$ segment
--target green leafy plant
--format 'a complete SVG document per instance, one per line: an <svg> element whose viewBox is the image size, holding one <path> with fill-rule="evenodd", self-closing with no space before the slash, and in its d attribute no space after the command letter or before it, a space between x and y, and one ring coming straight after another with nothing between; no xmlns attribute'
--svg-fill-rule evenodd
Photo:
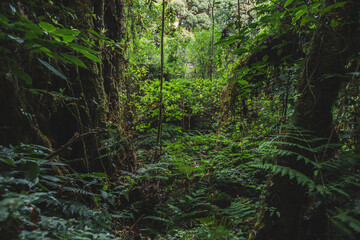
<svg viewBox="0 0 360 240"><path fill-rule="evenodd" d="M1 233L11 238L32 239L39 239L37 238L50 239L58 238L67 239L115 239L114 234L110 229L111 222L113 218L106 208L106 203L111 203L111 199L102 193L97 193L100 185L104 184L105 174L97 174L54 176L52 174L54 166L60 167L65 165L46 159L50 152L50 150L44 147L36 145L23 145L8 148L1 146L0 151L0 158L2 169L0 173L1 198L0 205L0 211ZM87 203L86 199L92 198L99 196L97 204L103 208L97 211ZM92 179L88 182L86 179Z"/></svg>

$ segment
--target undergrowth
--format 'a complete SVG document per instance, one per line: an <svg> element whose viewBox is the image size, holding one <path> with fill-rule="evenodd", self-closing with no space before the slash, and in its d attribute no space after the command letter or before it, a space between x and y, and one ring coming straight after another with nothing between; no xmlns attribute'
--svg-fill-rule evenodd
<svg viewBox="0 0 360 240"><path fill-rule="evenodd" d="M244 138L238 135L200 132L196 131L179 132L164 143L163 156L157 164L152 162L152 149L146 147L154 140L143 135L138 150L139 163L131 170L119 170L111 178L103 173L82 174L73 172L55 159L48 160L50 150L42 146L22 144L18 146L1 147L0 154L1 167L0 178L1 195L0 210L1 234L12 239L144 239L148 238L155 239L246 239L256 222L257 214L263 209L277 214L276 209L264 205L262 201L266 196L266 179L273 174L280 174L294 180L308 189L307 193L314 202L310 206L313 210L326 204L334 239L354 239L360 228L358 163L359 156L347 150L346 146L323 144L313 147L315 142L324 140L312 137L309 132L285 131L272 136L257 138ZM313 167L313 174L309 176L289 167L275 164L272 159L280 156L295 156L297 160L306 162ZM306 154L300 154L296 149L316 154L330 147L339 149L334 156L324 161L315 161ZM54 174L57 168L61 168L65 175ZM284 140L290 138L297 140L292 143Z"/></svg>

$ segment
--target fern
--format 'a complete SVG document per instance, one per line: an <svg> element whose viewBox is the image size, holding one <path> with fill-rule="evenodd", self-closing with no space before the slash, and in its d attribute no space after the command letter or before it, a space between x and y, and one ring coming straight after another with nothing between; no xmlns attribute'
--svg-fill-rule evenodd
<svg viewBox="0 0 360 240"><path fill-rule="evenodd" d="M124 147L128 138L129 137L121 137L118 131L115 130L108 126L107 133L110 134L110 137L101 141L102 146L101 149L104 149L105 153L97 157L99 159L114 156L118 154Z"/></svg>
<svg viewBox="0 0 360 240"><path fill-rule="evenodd" d="M305 186L310 190L308 191L313 191L315 190L322 195L331 195L331 191L329 190L336 190L336 188L334 187L330 188L327 186L320 185L315 183L315 181L309 177L308 177L299 171L296 170L289 167L277 165L269 164L258 164L256 165L252 165L253 167L271 171L277 174L281 174L281 176L288 176L290 180L295 179L300 186Z"/></svg>
<svg viewBox="0 0 360 240"><path fill-rule="evenodd" d="M61 190L64 191L76 194L78 194L92 196L97 195L89 191L79 188L71 187L63 186Z"/></svg>
<svg viewBox="0 0 360 240"><path fill-rule="evenodd" d="M52 176L52 170L49 166L62 164L50 162L46 158L50 152L48 149L35 145L22 145L13 147L6 147L0 146L0 163L2 167L0 171L0 209L0 222L1 224L0 231L11 238L32 239L86 239L86 240L98 238L105 239L116 239L110 232L111 215L106 210L98 211L92 209L86 202L91 197L101 197L96 191L103 189L103 185L107 180L107 176L101 173L89 174L70 174L63 176ZM36 222L31 218L30 213L37 215L40 221L36 220ZM31 231L25 230L30 226L37 229ZM109 204L110 200L102 199L104 204ZM90 226L91 229L86 230L84 226ZM81 201L74 199L81 199Z"/></svg>
<svg viewBox="0 0 360 240"><path fill-rule="evenodd" d="M334 216L332 216L332 221L335 222L335 223L340 221L341 222L347 225L353 230L358 233L360 233L360 221L357 219L351 216L342 210L338 209L337 208L338 213L339 211L340 213Z"/></svg>
<svg viewBox="0 0 360 240"><path fill-rule="evenodd" d="M289 130L261 144L258 149L257 153L264 159L270 159L275 156L280 157L285 159L289 158L295 161L301 160L313 166L313 174L310 176L288 166L274 164L263 160L264 163L255 163L251 164L252 167L265 170L296 181L300 185L306 187L317 203L335 206L340 205L344 208L329 209L328 211L330 218L333 227L338 229L336 239L355 239L355 235L360 232L360 223L359 219L360 213L356 212L359 196L356 192L360 186L360 179L357 172L358 166L358 155L351 153L343 153L340 151L334 158L326 159L320 159L328 149L341 149L341 144L327 144L327 139L313 137L310 132L304 132L300 130Z"/></svg>
<svg viewBox="0 0 360 240"><path fill-rule="evenodd" d="M289 167L271 164L255 164L257 165L252 165L253 167L262 169L266 170L270 170L275 173L281 174L281 176L283 176L288 175L290 179L291 180L295 178L297 180L298 184L300 184L303 186L307 185L310 189L314 189L315 183L314 181L302 173L296 170Z"/></svg>
<svg viewBox="0 0 360 240"><path fill-rule="evenodd" d="M318 167L320 166L317 162L310 160L310 158L304 156L299 154L299 153L293 151L282 149L267 149L262 152L272 154L284 157L285 156L296 156L296 160L305 160L303 161L307 164L311 164L316 167ZM298 146L297 144L296 146Z"/></svg>
<svg viewBox="0 0 360 240"><path fill-rule="evenodd" d="M80 202L74 201L72 200L56 199L55 202L53 197L48 197L50 198L44 198L42 202L46 203L47 207L52 207L56 209L61 211L61 213L67 216L78 217L93 217L96 213L96 211L90 209L87 205Z"/></svg>
<svg viewBox="0 0 360 240"><path fill-rule="evenodd" d="M223 209L221 211L222 214L224 214L236 224L243 224L245 221L252 220L255 218L256 211L257 213L256 205L254 205L251 199L243 198L241 199L236 199L235 201L231 202L231 204L229 208Z"/></svg>

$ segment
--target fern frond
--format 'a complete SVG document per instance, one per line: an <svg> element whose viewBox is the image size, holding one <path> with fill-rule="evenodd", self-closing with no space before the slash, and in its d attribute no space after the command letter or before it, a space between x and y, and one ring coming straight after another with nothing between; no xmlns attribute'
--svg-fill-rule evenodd
<svg viewBox="0 0 360 240"><path fill-rule="evenodd" d="M341 222L346 223L355 231L358 233L360 233L360 221L344 213L342 213L340 214L335 216L335 218L339 219Z"/></svg>
<svg viewBox="0 0 360 240"><path fill-rule="evenodd" d="M42 201L46 203L48 207L50 206L54 207L59 210L64 214L67 215L83 217L91 217L95 215L96 211L90 209L89 207L82 203L75 201L61 199L57 199L57 201L54 201L54 198L47 198Z"/></svg>
<svg viewBox="0 0 360 240"><path fill-rule="evenodd" d="M272 141L270 145L268 146L287 146L299 149L307 150L305 151L312 152L313 150L313 149L309 147L296 143L291 142L279 141Z"/></svg>
<svg viewBox="0 0 360 240"><path fill-rule="evenodd" d="M158 221L163 222L169 224L173 224L173 222L171 220L160 217L154 216L147 216L142 219L149 219Z"/></svg>
<svg viewBox="0 0 360 240"><path fill-rule="evenodd" d="M61 188L63 189L61 190L65 191L78 194L85 195L87 195L92 196L97 195L93 193L80 188L68 187L65 186Z"/></svg>
<svg viewBox="0 0 360 240"><path fill-rule="evenodd" d="M298 183L299 184L303 186L308 186L310 190L314 189L315 187L315 183L313 180L302 173L296 170L289 167L271 164L255 164L251 166L257 168L258 168L266 170L270 170L273 172L282 176L288 175L290 179L291 180L295 178Z"/></svg>
<svg viewBox="0 0 360 240"><path fill-rule="evenodd" d="M245 198L240 198L242 199L237 199L231 203L230 207L229 207L225 209L221 209L221 213L228 217L235 225L240 224L244 224L244 221L252 219L254 219L257 211L256 207L253 203L252 200Z"/></svg>
<svg viewBox="0 0 360 240"><path fill-rule="evenodd" d="M350 198L350 195L342 189L334 186L335 185L329 185L328 183L327 187L330 188L328 189L334 192L336 192L348 198Z"/></svg>
<svg viewBox="0 0 360 240"><path fill-rule="evenodd" d="M317 162L313 161L309 158L296 152L290 150L280 149L274 149L270 148L263 151L268 153L273 154L280 156L296 156L296 160L305 160L303 161L307 164L311 164L316 167L319 168L320 166Z"/></svg>

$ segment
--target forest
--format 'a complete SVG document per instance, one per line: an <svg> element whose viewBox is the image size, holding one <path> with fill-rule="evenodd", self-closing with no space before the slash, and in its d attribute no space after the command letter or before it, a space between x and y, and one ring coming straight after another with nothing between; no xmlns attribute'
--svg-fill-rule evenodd
<svg viewBox="0 0 360 240"><path fill-rule="evenodd" d="M161 240L175 239L198 240L360 240L360 1L356 0L0 0L0 238L5 240L26 239L75 239L92 240L130 239Z"/></svg>

